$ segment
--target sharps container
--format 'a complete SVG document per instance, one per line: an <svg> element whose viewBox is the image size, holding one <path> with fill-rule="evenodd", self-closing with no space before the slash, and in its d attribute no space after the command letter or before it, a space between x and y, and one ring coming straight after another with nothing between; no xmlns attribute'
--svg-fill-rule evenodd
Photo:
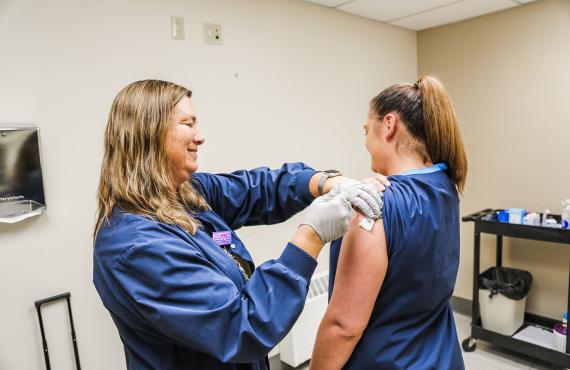
<svg viewBox="0 0 570 370"><path fill-rule="evenodd" d="M532 283L532 275L527 271L503 267L492 267L479 275L479 299L482 324L483 328L505 335L510 336L514 334L524 323L524 318L526 299Z"/></svg>

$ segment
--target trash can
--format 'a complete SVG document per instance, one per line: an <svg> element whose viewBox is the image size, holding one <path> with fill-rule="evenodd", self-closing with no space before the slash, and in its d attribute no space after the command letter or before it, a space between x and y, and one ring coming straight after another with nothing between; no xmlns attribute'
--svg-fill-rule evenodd
<svg viewBox="0 0 570 370"><path fill-rule="evenodd" d="M525 309L526 298L531 287L533 278L531 274L527 271L503 267L492 267L479 275L479 299L482 324L483 328L505 335L511 336L523 325Z"/></svg>

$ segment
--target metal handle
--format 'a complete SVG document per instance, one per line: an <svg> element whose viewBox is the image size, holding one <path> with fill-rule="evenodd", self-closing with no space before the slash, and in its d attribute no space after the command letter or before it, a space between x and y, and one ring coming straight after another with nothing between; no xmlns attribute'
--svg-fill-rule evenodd
<svg viewBox="0 0 570 370"><path fill-rule="evenodd" d="M41 306L45 304L54 302L62 299L66 299L67 303L69 319L70 318L71 334L74 350L75 361L77 370L81 370L76 336L75 333L73 318L70 300L71 293L67 292L62 294L61 294L47 298L41 300L35 301L35 304L38 316L40 327L42 339L42 343L44 355L46 366L46 370L51 370L48 348L43 322L41 311Z"/></svg>

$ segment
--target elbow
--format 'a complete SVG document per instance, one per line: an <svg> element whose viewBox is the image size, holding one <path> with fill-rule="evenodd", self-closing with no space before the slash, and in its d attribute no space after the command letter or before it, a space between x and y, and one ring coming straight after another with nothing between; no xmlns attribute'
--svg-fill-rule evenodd
<svg viewBox="0 0 570 370"><path fill-rule="evenodd" d="M333 335L342 340L346 342L357 341L361 338L366 327L367 324L368 323L360 320L355 320L348 318L331 318L329 324L332 330L331 331Z"/></svg>

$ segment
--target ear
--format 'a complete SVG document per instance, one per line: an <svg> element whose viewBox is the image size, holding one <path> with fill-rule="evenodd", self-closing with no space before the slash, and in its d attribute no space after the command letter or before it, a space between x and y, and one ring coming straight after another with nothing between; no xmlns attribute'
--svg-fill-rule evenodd
<svg viewBox="0 0 570 370"><path fill-rule="evenodd" d="M394 138L396 133L397 126L396 123L398 118L396 114L392 112L386 114L383 119L384 127L384 132L385 136L388 141Z"/></svg>

